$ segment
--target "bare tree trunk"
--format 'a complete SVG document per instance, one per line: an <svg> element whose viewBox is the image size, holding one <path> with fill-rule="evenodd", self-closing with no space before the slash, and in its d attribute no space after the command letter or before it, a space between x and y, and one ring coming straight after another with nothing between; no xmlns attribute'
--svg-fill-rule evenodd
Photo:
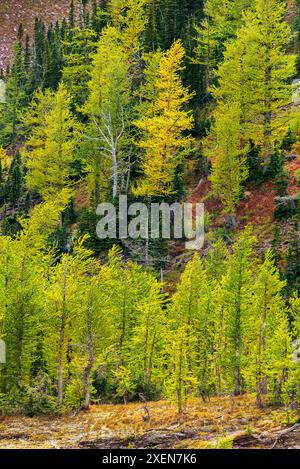
<svg viewBox="0 0 300 469"><path fill-rule="evenodd" d="M92 349L92 345L90 346L89 344L89 358L87 367L85 368L84 375L84 398L85 402L84 406L84 410L88 410L90 405L90 386L91 372L95 361Z"/></svg>
<svg viewBox="0 0 300 469"><path fill-rule="evenodd" d="M143 381L144 389L145 391L148 383L148 378L147 380L148 374L148 352L149 332L149 315L148 313L147 318L146 325L144 349L144 357L143 376Z"/></svg>
<svg viewBox="0 0 300 469"><path fill-rule="evenodd" d="M113 171L113 198L114 200L117 196L118 192L118 166L116 149L113 145L112 149L112 153Z"/></svg>
<svg viewBox="0 0 300 469"><path fill-rule="evenodd" d="M178 413L182 415L183 409L183 404L182 385L182 376L183 356L183 338L182 336L180 346L179 365L178 373L177 392L177 397Z"/></svg>
<svg viewBox="0 0 300 469"><path fill-rule="evenodd" d="M222 385L221 366L222 350L223 330L223 308L221 308L219 319L219 332L218 339L216 363L216 367L217 385L217 391L218 397L220 397L222 393Z"/></svg>
<svg viewBox="0 0 300 469"><path fill-rule="evenodd" d="M60 335L58 355L58 398L59 404L63 404L63 358L65 338L66 316L66 293L67 279L68 267L65 268L64 275L63 283L62 300L62 313L61 318Z"/></svg>
<svg viewBox="0 0 300 469"><path fill-rule="evenodd" d="M92 329L92 325L91 314L88 306L87 315L88 340L87 348L88 350L88 362L86 367L84 371L84 400L85 398L84 410L88 411L90 404L90 384L91 372L95 361L93 345Z"/></svg>
<svg viewBox="0 0 300 469"><path fill-rule="evenodd" d="M152 379L152 368L154 351L156 338L156 331L155 329L152 342L150 350L150 354L148 368L148 377L147 379L148 385L151 385Z"/></svg>
<svg viewBox="0 0 300 469"><path fill-rule="evenodd" d="M262 368L262 364L266 364L266 346L267 348L266 339L266 334L267 312L267 294L266 287L265 285L264 294L264 306L262 315L260 323L259 338L258 350L257 365L256 391L257 395L256 402L259 407L262 407L262 395L267 393L267 378L265 373Z"/></svg>
<svg viewBox="0 0 300 469"><path fill-rule="evenodd" d="M235 318L235 356L234 379L234 395L236 396L241 394L241 373L240 369L241 351L241 297L242 293L241 291L242 287L242 283L241 278L242 274L240 270L239 275L239 281L237 294L237 298Z"/></svg>
<svg viewBox="0 0 300 469"><path fill-rule="evenodd" d="M63 348L64 344L65 328L63 320L62 322L60 332L59 348L58 359L58 398L59 404L62 404L63 400Z"/></svg>

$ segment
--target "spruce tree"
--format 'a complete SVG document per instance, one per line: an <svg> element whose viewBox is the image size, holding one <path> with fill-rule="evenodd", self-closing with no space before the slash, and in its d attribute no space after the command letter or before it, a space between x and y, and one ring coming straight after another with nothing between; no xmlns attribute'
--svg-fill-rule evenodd
<svg viewBox="0 0 300 469"><path fill-rule="evenodd" d="M6 196L8 201L15 205L18 203L23 193L24 185L24 178L22 165L20 152L18 150L12 160L10 168L7 182L6 187Z"/></svg>

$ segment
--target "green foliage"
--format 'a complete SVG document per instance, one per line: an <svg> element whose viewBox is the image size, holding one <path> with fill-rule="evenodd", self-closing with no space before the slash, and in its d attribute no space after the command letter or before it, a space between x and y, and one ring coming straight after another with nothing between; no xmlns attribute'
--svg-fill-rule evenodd
<svg viewBox="0 0 300 469"><path fill-rule="evenodd" d="M228 438L225 438L218 440L216 447L216 449L223 450L229 450L233 449L233 441L231 437L226 437Z"/></svg>
<svg viewBox="0 0 300 469"><path fill-rule="evenodd" d="M291 295L295 291L300 292L300 243L298 235L297 237L297 232L298 226L297 228L297 224L292 232L292 242L290 243L286 257L286 263L285 274L287 281L289 292Z"/></svg>
<svg viewBox="0 0 300 469"><path fill-rule="evenodd" d="M289 82L295 73L295 56L286 54L285 51L291 39L291 33L289 25L283 21L286 9L285 2L274 0L256 0L254 11L247 11L244 16L243 24L237 34L236 39L228 42L224 54L224 61L218 68L217 73L219 86L212 87L212 93L221 109L225 105L236 106L239 114L235 120L241 127L240 141L243 147L251 142L260 147L260 154L264 165L268 166L276 141L284 133L288 130L288 117L285 110L292 100L291 86Z"/></svg>
<svg viewBox="0 0 300 469"><path fill-rule="evenodd" d="M290 128L289 128L282 141L282 149L287 151L291 151L292 147L297 141L297 137L294 131Z"/></svg>
<svg viewBox="0 0 300 469"><path fill-rule="evenodd" d="M95 40L96 34L92 29L73 28L71 36L66 38L63 43L63 67L62 78L72 98L73 105L79 110L85 102L88 96L88 82L90 77L91 65L91 57L96 48Z"/></svg>
<svg viewBox="0 0 300 469"><path fill-rule="evenodd" d="M244 156L244 149L240 147L241 130L238 117L239 113L238 106L233 105L229 106L221 106L215 117L216 121L214 131L214 136L218 146L213 150L219 153L213 164L211 179L214 191L219 195L222 201L225 211L230 214L234 214L243 191L243 184L246 180L248 176L248 169L246 165L246 160Z"/></svg>
<svg viewBox="0 0 300 469"><path fill-rule="evenodd" d="M37 102L34 102L25 122L35 125L28 140L26 142L23 157L25 159L27 171L26 178L26 184L28 189L36 191L44 200L50 195L71 185L72 165L74 161L75 149L77 144L79 128L77 122L70 109L70 96L63 83L60 83L57 93L37 94Z"/></svg>
<svg viewBox="0 0 300 469"><path fill-rule="evenodd" d="M86 130L87 139L92 148L92 152L88 151L85 159L92 202L95 207L100 201L100 195L102 191L107 196L111 190L107 185L108 175L113 177L112 195L114 199L117 195L120 187L119 178L128 137L128 132L130 104L130 92L129 63L117 29L109 25L103 32L99 41L97 51L93 60L93 65L89 87L89 97L84 108L84 112L90 120ZM101 190L101 186L105 186L105 191Z"/></svg>
<svg viewBox="0 0 300 469"><path fill-rule="evenodd" d="M60 413L71 408L89 408L90 402L126 402L140 398L167 398L175 402L181 414L189 398L255 393L259 407L268 401L289 407L299 402L299 363L293 359L292 340L300 337L300 302L295 290L299 293L300 264L298 234L288 248L284 281L270 252L256 251L256 239L250 226L239 234L232 232L232 241L223 227L208 237L205 251L189 259L177 285L162 283L165 269L172 276L168 243L161 239L124 242L125 256L112 240L101 241L96 238L96 205L102 201L116 201L118 194L133 192L136 201L187 199L186 176L193 176L191 169L196 167L197 177L212 182L212 192L220 198L226 215L234 219L246 184L272 181L277 193L275 217L299 219L299 199L288 196L290 180L285 167L284 151L297 151L297 106L293 106L290 82L295 74L295 55L291 53L292 36L283 0L184 0L112 0L99 2L81 1L79 12L71 1L69 20L47 26L36 18L33 37L25 36L23 25L19 29L10 69L0 75L6 84L6 102L0 104L0 336L7 344L7 362L0 367L0 407L3 412L23 412L28 415ZM231 448L233 443L226 438L217 443L217 448ZM278 259L280 243L278 232L274 244Z"/></svg>
<svg viewBox="0 0 300 469"><path fill-rule="evenodd" d="M142 166L143 177L134 190L134 194L142 197L165 196L171 195L177 168L182 162L184 155L188 153L193 140L184 134L193 128L193 119L190 112L185 111L184 107L189 101L191 97L187 89L183 87L180 75L184 53L181 41L176 41L166 54L152 57L149 62L148 79L146 83L144 93L149 101L147 106L143 105L141 110L145 110L145 114L141 119L136 121L135 125L142 131L142 138L139 142L139 146L143 149Z"/></svg>
<svg viewBox="0 0 300 469"><path fill-rule="evenodd" d="M21 156L18 150L13 158L10 166L6 183L5 192L5 199L15 205L18 203L22 195L24 183L23 169L21 160Z"/></svg>

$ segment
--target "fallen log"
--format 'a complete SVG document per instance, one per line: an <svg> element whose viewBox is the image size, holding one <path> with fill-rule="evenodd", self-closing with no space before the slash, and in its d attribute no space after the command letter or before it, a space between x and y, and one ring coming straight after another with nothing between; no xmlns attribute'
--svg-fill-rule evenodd
<svg viewBox="0 0 300 469"><path fill-rule="evenodd" d="M297 423L293 426L286 430L285 430L278 435L270 449L275 449L275 448L281 439L283 437L289 434L290 433L294 432L296 429L300 427L300 422L298 423Z"/></svg>

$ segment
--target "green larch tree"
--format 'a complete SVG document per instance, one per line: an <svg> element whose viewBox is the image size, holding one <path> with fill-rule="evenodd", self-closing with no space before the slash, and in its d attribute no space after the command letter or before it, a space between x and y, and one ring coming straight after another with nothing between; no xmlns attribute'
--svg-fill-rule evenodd
<svg viewBox="0 0 300 469"><path fill-rule="evenodd" d="M227 329L227 343L229 384L234 395L239 395L242 391L244 387L242 377L242 373L244 333L243 325L248 306L248 299L252 282L252 278L251 271L253 267L253 250L255 239L250 228L247 228L235 243L233 247L233 253L229 259L227 272L223 281L224 298L223 302L224 306L224 314L226 315Z"/></svg>
<svg viewBox="0 0 300 469"><path fill-rule="evenodd" d="M164 386L164 395L171 400L177 403L178 413L180 414L184 411L187 399L191 389L195 389L196 385L196 378L192 375L189 364L190 349L195 346L195 340L191 341L191 335L188 333L186 325L177 326L173 325L173 326L169 320L165 334L165 347L163 351L165 359Z"/></svg>
<svg viewBox="0 0 300 469"><path fill-rule="evenodd" d="M70 96L65 87L64 84L60 84L58 91L55 95L48 94L46 98L40 98L38 107L34 109L34 114L37 109L41 109L45 112L39 116L33 115L33 119L38 118L36 127L26 142L23 156L27 170L26 179L26 185L29 190L33 190L37 192L45 199L49 196L60 191L64 188L72 185L71 178L76 146L78 142L78 124L70 109L71 101Z"/></svg>
<svg viewBox="0 0 300 469"><path fill-rule="evenodd" d="M270 250L266 255L263 264L259 267L253 289L253 293L250 299L246 320L244 324L245 330L245 339L248 344L249 355L247 358L248 362L245 368L245 376L249 374L256 389L256 399L259 406L263 406L263 396L267 395L268 389L278 385L277 393L281 391L287 378L291 360L291 339L288 328L288 320L282 294L285 282L280 280L280 276L279 272L275 266Z"/></svg>
<svg viewBox="0 0 300 469"><path fill-rule="evenodd" d="M26 390L31 381L32 365L34 361L39 334L43 329L43 299L46 283L46 272L53 260L53 254L50 247L46 253L46 247L49 236L58 225L60 213L64 209L69 194L63 193L56 196L56 201L52 200L38 206L34 209L29 220L20 220L23 229L15 239L1 237L0 241L5 250L1 249L1 296L6 297L2 305L3 317L1 323L1 332L5 339L7 346L7 361L3 378L6 391L13 388L19 391Z"/></svg>
<svg viewBox="0 0 300 469"><path fill-rule="evenodd" d="M248 171L245 156L245 149L241 148L240 141L241 143L240 112L239 105L231 104L226 106L219 106L218 111L215 115L215 124L213 132L213 137L216 145L210 150L210 154L214 154L213 159L211 180L213 189L217 195L221 198L225 212L234 217L236 208L243 192L243 186L248 176Z"/></svg>
<svg viewBox="0 0 300 469"><path fill-rule="evenodd" d="M120 186L121 159L125 157L123 153L128 137L130 102L130 95L129 64L120 39L118 30L110 26L103 30L94 59L89 85L90 95L83 109L89 120L89 124L86 131L86 138L92 148L86 159L86 165L90 190L95 206L100 202L100 193L101 185L103 194L111 192L113 199L117 196ZM112 178L112 184L109 183Z"/></svg>
<svg viewBox="0 0 300 469"><path fill-rule="evenodd" d="M145 397L155 396L160 391L161 379L161 359L160 355L163 343L162 331L166 320L164 309L165 299L161 292L162 285L150 274L146 282L149 282L149 290L144 299L139 302L137 309L138 313L136 323L134 327L132 342L132 351L130 359L132 369L137 383L142 385L142 389Z"/></svg>
<svg viewBox="0 0 300 469"><path fill-rule="evenodd" d="M200 324L199 301L201 301L201 293L204 285L207 280L205 274L202 264L197 254L188 264L180 279L180 283L172 299L172 303L169 314L170 323L175 327L183 326L187 342L184 347L185 347L186 364L190 377L196 372L195 368L196 345L198 337L198 332L200 328ZM196 392L194 387L193 389L192 382L187 392L191 395Z"/></svg>
<svg viewBox="0 0 300 469"><path fill-rule="evenodd" d="M159 63L159 71L153 81L153 72L147 75L151 80L152 98L148 107L148 113L134 123L142 133L142 138L137 145L143 150L141 168L143 175L134 191L137 196L159 196L168 195L173 192L173 185L176 169L183 159L184 154L188 153L193 139L185 134L193 128L193 118L190 112L184 109L191 97L187 89L183 86L180 74L185 51L180 41L176 41L171 48L162 57ZM142 109L146 108L142 104Z"/></svg>
<svg viewBox="0 0 300 469"><path fill-rule="evenodd" d="M76 325L78 322L78 317L82 314L81 293L81 285L83 278L90 270L92 261L90 258L90 252L84 249L82 245L84 240L80 240L75 246L72 254L67 253L62 256L59 264L55 265L49 272L50 280L50 286L47 291L46 304L46 308L48 320L48 332L45 346L49 369L57 382L58 403L62 406L66 390L66 381L71 365L71 358L72 342L75 337ZM86 401L89 401L88 394L89 389L86 389ZM86 387L89 383L89 374L85 382Z"/></svg>
<svg viewBox="0 0 300 469"><path fill-rule="evenodd" d="M241 125L242 135L242 143L251 141L260 147L264 165L268 165L274 148L274 143L288 128L288 116L285 109L292 101L292 93L289 81L295 74L295 56L287 52L288 45L291 40L291 29L285 19L286 7L285 3L280 0L256 0L254 11L248 10L244 16L244 23L237 34L237 38L228 44L224 57L224 61L218 69L217 74L219 86L211 91L219 104L231 106L235 103L240 107L239 125Z"/></svg>

